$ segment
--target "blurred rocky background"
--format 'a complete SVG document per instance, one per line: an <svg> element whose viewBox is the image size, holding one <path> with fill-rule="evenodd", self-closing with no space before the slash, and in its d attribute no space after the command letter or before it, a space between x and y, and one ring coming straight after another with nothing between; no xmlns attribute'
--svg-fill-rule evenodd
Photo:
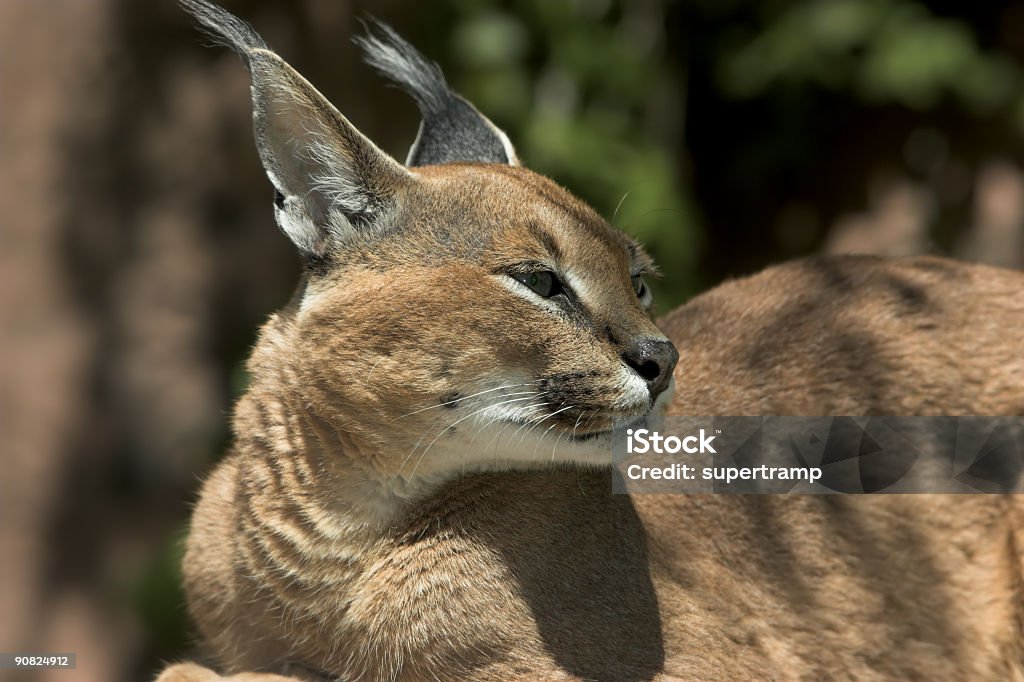
<svg viewBox="0 0 1024 682"><path fill-rule="evenodd" d="M0 5L0 453L0 651L77 651L77 672L0 673L0 680L146 680L163 662L188 654L192 641L176 573L182 535L197 483L228 444L227 413L245 382L242 361L263 318L288 299L297 274L297 256L272 224L271 195L251 141L247 75L236 56L211 48L171 0L4 0ZM344 0L231 0L224 4L250 22L372 138L402 160L418 123L413 104L362 65L350 40L367 12L387 21L442 64L453 83L510 134L526 164L557 179L650 246L665 273L656 287L662 311L726 277L753 272L771 262L815 252L936 253L1020 268L1024 262L1024 2L917 2L910 0L471 0L351 2Z"/></svg>

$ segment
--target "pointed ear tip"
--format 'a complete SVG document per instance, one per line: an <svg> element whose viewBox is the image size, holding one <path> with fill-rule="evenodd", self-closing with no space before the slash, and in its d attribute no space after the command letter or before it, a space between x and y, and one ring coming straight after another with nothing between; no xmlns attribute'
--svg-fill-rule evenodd
<svg viewBox="0 0 1024 682"><path fill-rule="evenodd" d="M251 48L246 50L245 57L249 64L249 69L255 79L257 75L284 85L295 86L297 82L305 82L305 78L278 53L268 48Z"/></svg>
<svg viewBox="0 0 1024 682"><path fill-rule="evenodd" d="M244 49L245 54L252 60L257 61L267 61L282 64L288 64L279 54L268 48L262 47L248 47Z"/></svg>

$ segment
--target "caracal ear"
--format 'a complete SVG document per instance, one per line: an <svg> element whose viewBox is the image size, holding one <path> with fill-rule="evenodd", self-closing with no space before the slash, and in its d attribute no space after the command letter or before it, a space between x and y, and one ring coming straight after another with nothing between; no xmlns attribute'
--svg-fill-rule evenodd
<svg viewBox="0 0 1024 682"><path fill-rule="evenodd" d="M413 180L409 172L357 130L324 96L273 51L249 25L218 6L203 0L181 0L181 4L206 28L243 58L251 74L255 137L261 161L275 189L275 217L282 231L308 256L321 257L360 232L373 229L388 219L398 187Z"/></svg>
<svg viewBox="0 0 1024 682"><path fill-rule="evenodd" d="M422 116L419 131L406 160L408 166L434 165L461 161L519 165L515 151L507 135L466 100L450 89L439 66L428 60L388 25L371 20L366 36L355 39L365 52L365 60L386 77L393 81L414 98Z"/></svg>

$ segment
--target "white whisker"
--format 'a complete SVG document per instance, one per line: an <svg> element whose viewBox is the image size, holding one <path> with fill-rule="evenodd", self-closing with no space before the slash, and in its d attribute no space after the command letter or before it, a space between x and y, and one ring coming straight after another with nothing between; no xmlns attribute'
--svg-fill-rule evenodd
<svg viewBox="0 0 1024 682"><path fill-rule="evenodd" d="M427 406L402 415L394 418L395 420L400 419L429 410L447 406L475 397L496 391L512 388L531 385L538 382L528 382L516 384L506 385L481 391L467 396L463 396L449 401Z"/></svg>
<svg viewBox="0 0 1024 682"><path fill-rule="evenodd" d="M531 427L530 431L544 421L553 417L560 413L573 408L575 405L569 405L550 413ZM555 426L557 426L557 422L553 422L538 439L536 446L535 444L534 456L535 456L540 443Z"/></svg>
<svg viewBox="0 0 1024 682"><path fill-rule="evenodd" d="M552 449L551 461L554 461L557 450L558 445L561 439L565 434L563 430L558 436L553 444Z"/></svg>
<svg viewBox="0 0 1024 682"><path fill-rule="evenodd" d="M427 446L421 454L416 465L410 475L410 478L414 477L419 465L432 447L442 435L453 428L460 423L485 411L503 405L533 399L533 395L519 398L514 398L487 405L459 419L442 429ZM406 461L409 459L407 455Z"/></svg>

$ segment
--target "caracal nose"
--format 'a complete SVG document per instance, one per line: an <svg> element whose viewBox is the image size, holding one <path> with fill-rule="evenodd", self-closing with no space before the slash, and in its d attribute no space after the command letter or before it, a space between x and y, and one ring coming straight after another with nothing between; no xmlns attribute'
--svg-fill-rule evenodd
<svg viewBox="0 0 1024 682"><path fill-rule="evenodd" d="M622 360L646 382L653 403L669 384L673 370L678 360L678 351L671 342L663 338L642 338L632 343L622 354Z"/></svg>

